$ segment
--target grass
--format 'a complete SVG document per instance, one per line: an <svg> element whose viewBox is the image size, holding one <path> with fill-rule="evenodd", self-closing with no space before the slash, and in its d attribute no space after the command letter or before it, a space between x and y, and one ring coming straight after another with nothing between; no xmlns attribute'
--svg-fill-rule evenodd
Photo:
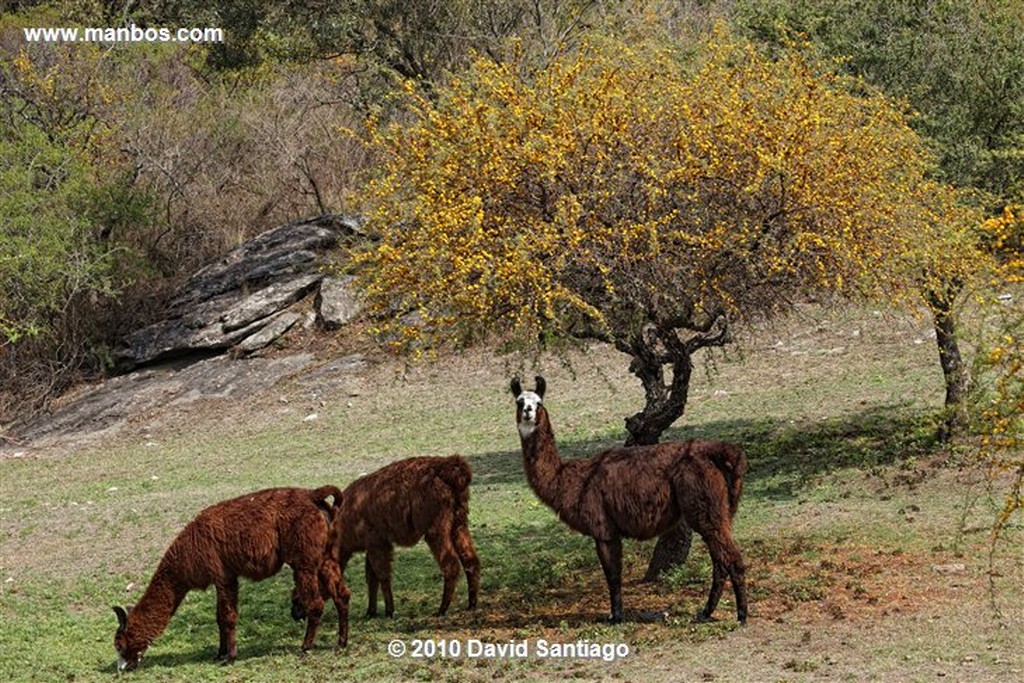
<svg viewBox="0 0 1024 683"><path fill-rule="evenodd" d="M463 581L454 610L445 619L432 616L440 597L440 576L425 546L398 550L395 568L396 619L366 620L361 560L352 562L346 575L353 591L350 647L338 656L329 647L336 624L330 609L321 628L319 648L303 658L297 654L303 628L288 617L289 574L241 587L238 661L229 668L215 665L214 592L192 593L132 677L139 681L420 680L460 681L613 680L801 681L806 680L1003 680L1023 671L1019 590L1024 572L1020 527L1011 528L997 556L991 591L986 533L999 492L963 464L967 456L933 442L933 416L941 402L941 378L926 328L870 313L806 317L747 339L743 353L715 358L716 372L695 378L687 414L671 438L714 437L742 443L752 464L735 530L747 559L752 611L748 627L736 627L730 592L719 607L720 622L696 625L691 618L705 600L711 572L703 546L696 542L689 562L655 586L639 583L653 542L626 544L625 625L605 626L606 591L590 540L569 531L536 498L523 477L507 382L510 371L500 359L471 354L399 374L392 363L371 364L344 393L296 382L241 403L210 403L205 412L163 418L158 429L141 424L103 448L66 446L0 461L0 679L70 681L108 680L114 673L112 605L136 601L169 540L203 506L248 490L277 485L343 484L394 459L420 454L464 453L474 468L471 525L484 564L480 609L467 613ZM555 362L543 369L549 383L548 402L564 458L584 455L624 440L622 419L640 404L640 391L620 356L605 348L575 360L572 371ZM489 643L587 642L628 647L629 655L610 662L588 658L468 657L464 648L471 639ZM461 656L389 657L387 648L396 639L412 649L417 641L460 643ZM655 624L644 615L665 615Z"/></svg>

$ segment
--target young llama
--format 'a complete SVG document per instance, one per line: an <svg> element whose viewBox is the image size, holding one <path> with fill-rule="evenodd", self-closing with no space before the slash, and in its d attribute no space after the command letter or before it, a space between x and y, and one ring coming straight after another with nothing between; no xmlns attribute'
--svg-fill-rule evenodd
<svg viewBox="0 0 1024 683"><path fill-rule="evenodd" d="M369 599L367 616L376 616L378 585L383 593L386 616L393 617L394 609L391 582L394 545L411 546L424 537L441 570L444 584L438 615L445 614L451 603L461 567L465 570L468 586L468 607L476 607L480 580L480 563L468 528L470 467L463 457L457 455L448 457L414 457L392 463L355 481L344 490L335 525L335 555L343 572L354 553L366 551L365 568Z"/></svg>
<svg viewBox="0 0 1024 683"><path fill-rule="evenodd" d="M312 648L327 594L333 600L339 616L338 648L347 645L349 591L332 553L334 517L342 494L336 486L326 486L313 490L297 488L271 488L218 503L201 511L177 536L166 551L141 600L132 608L113 607L119 622L115 638L119 672L136 669L149 645L160 635L188 592L215 585L219 636L218 658L231 663L237 658L236 630L240 576L257 581L276 575L286 563L292 568L295 583L294 598L301 605L308 621L302 651ZM333 496L334 506L326 501Z"/></svg>
<svg viewBox="0 0 1024 683"><path fill-rule="evenodd" d="M622 538L650 539L674 530L682 520L703 537L713 561L713 579L706 606L696 617L710 620L721 596L726 575L731 580L735 596L738 621L745 622L747 615L744 562L739 548L732 538L731 523L738 506L746 460L738 448L721 442L693 441L613 448L586 459L561 461L548 414L542 402L546 387L545 378L537 376L535 391L524 391L517 377L510 384L516 400L516 420L521 439L522 455L528 481L539 498L553 509L570 528L593 538L610 593L611 623L623 621L621 588Z"/></svg>

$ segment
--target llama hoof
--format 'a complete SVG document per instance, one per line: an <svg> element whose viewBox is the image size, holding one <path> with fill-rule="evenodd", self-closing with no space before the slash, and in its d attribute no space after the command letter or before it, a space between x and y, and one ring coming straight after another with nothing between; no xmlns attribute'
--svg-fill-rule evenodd
<svg viewBox="0 0 1024 683"><path fill-rule="evenodd" d="M695 614L694 621L698 623L710 623L715 622L718 620L711 615L702 611Z"/></svg>
<svg viewBox="0 0 1024 683"><path fill-rule="evenodd" d="M607 623L614 625L619 624L623 622L623 614L611 614L607 619Z"/></svg>

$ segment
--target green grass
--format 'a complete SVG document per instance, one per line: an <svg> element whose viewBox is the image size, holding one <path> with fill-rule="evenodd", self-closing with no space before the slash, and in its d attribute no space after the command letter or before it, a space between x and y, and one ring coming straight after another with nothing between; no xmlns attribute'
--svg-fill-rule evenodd
<svg viewBox="0 0 1024 683"><path fill-rule="evenodd" d="M718 358L716 373L696 377L687 414L670 438L713 437L741 443L751 464L735 532L747 558L752 608L750 627L737 629L729 590L719 608L720 622L698 625L689 617L703 605L711 574L706 552L697 540L689 562L654 587L638 583L653 542L626 544L626 613L664 612L665 622L651 624L637 617L618 627L603 625L607 594L590 539L572 533L532 494L523 477L505 368L496 359L474 354L412 370L403 380L386 364L366 369L358 396L321 396L310 421L302 385L286 386L246 406L214 404L203 418L171 419L152 433L127 434L102 447L62 448L0 463L0 680L107 681L114 673L112 605L136 601L169 541L199 509L216 501L265 486L343 484L388 462L411 455L464 453L474 468L470 522L484 567L480 609L466 612L464 581L448 617L434 618L441 587L439 572L424 545L397 551L394 576L397 618L367 620L361 557L346 572L353 593L350 646L340 655L330 650L337 623L328 608L315 652L298 656L303 626L289 619L289 572L258 584L242 582L238 661L228 668L214 664L217 639L213 591L192 593L131 678L141 681L418 680L464 681L579 680L806 680L813 678L899 680L934 679L935 662L976 680L1011 674L1021 663L1020 648L1012 648L1024 617L1005 597L1024 573L1019 528L1011 529L999 561L997 593L1010 628L1001 630L988 606L985 526L996 498L956 467L963 459L933 441L933 417L941 401L941 381L931 348L913 342L922 333L911 324L831 317L768 332L760 345L748 342L744 356ZM582 456L623 441L622 418L637 408L641 396L620 355L606 349L574 360L574 377L558 364L546 369L549 407L564 457ZM626 643L632 651L623 661L388 657L389 642L429 638L505 642L514 639ZM970 613L954 648L918 639ZM929 567L954 562L968 565L964 577L943 577ZM953 661L955 652L971 658L969 671ZM854 652L847 667L839 669L842 652ZM277 394L292 396L284 410ZM833 354L839 338L847 351Z"/></svg>

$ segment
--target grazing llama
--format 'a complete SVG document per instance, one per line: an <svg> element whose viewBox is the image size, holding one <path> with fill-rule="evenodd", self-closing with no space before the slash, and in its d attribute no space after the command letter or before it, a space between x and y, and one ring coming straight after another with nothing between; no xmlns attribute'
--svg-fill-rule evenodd
<svg viewBox="0 0 1024 683"><path fill-rule="evenodd" d="M613 448L586 459L561 461L548 414L542 402L546 387L545 378L537 376L535 391L524 391L517 377L510 384L516 400L516 416L527 480L540 499L558 513L560 519L577 532L593 537L610 593L612 623L622 622L621 571L622 538L649 539L671 531L683 520L703 537L713 561L713 580L708 600L698 619L710 619L721 596L726 575L731 579L735 595L738 620L745 623L747 612L744 562L739 548L732 538L731 524L738 505L746 462L738 447L720 442L696 441Z"/></svg>
<svg viewBox="0 0 1024 683"><path fill-rule="evenodd" d="M336 538L335 555L343 572L353 553L366 551L365 568L369 597L367 616L377 616L377 586L383 591L386 616L393 617L394 609L391 582L394 545L409 546L425 539L442 572L444 583L443 593L438 615L445 614L451 603L461 566L467 575L469 608L476 607L480 580L480 563L468 528L470 467L463 457L416 457L395 462L358 479L345 489L335 522Z"/></svg>
<svg viewBox="0 0 1024 683"><path fill-rule="evenodd" d="M293 569L296 599L301 603L308 620L302 651L311 649L323 610L325 593L333 600L339 616L338 648L347 645L349 591L332 553L334 517L342 494L336 486L325 486L314 490L295 488L271 488L215 504L201 511L170 544L138 605L128 608L114 607L119 623L115 638L119 672L136 669L149 645L160 635L188 592L215 585L219 634L218 659L231 663L237 658L236 631L239 576L258 581L277 574L286 563ZM333 496L334 506L326 501Z"/></svg>

